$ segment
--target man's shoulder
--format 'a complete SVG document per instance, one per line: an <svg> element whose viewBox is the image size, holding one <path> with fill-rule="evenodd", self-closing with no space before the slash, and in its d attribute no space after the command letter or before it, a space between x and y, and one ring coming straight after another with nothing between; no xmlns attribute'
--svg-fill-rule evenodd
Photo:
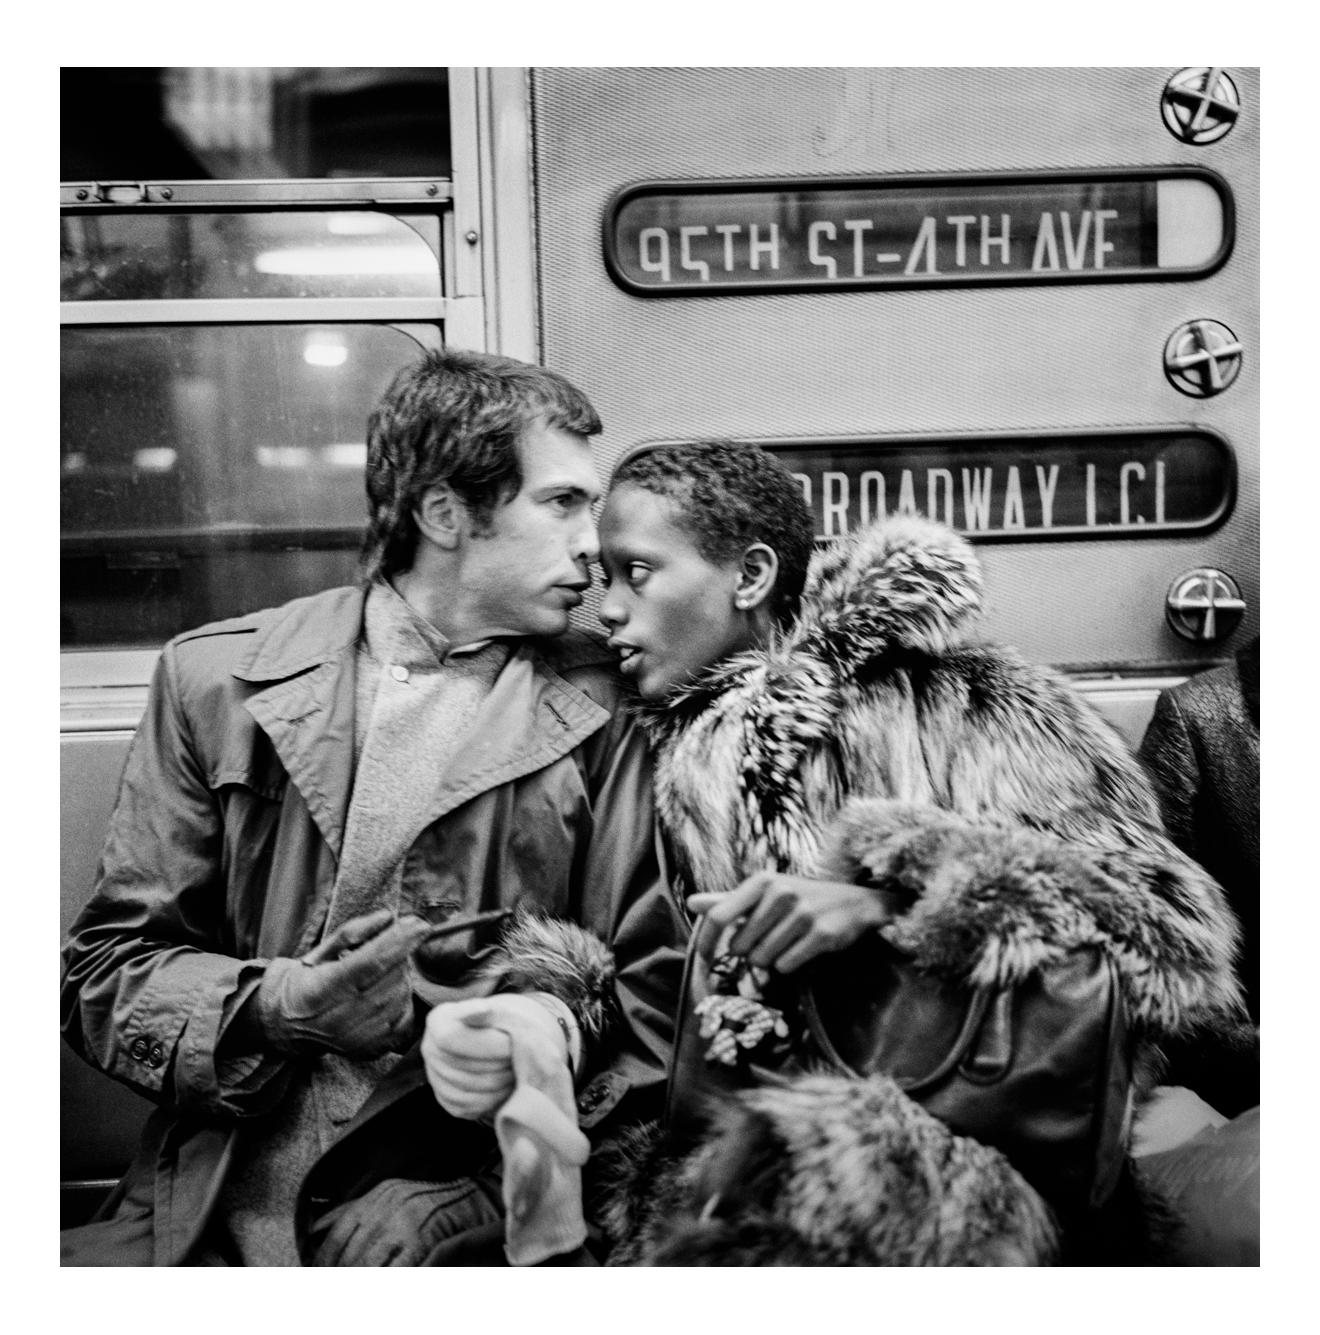
<svg viewBox="0 0 1320 1335"><path fill-rule="evenodd" d="M166 651L181 661L190 664L201 662L236 663L252 650L263 632L280 631L282 637L296 638L312 627L320 628L337 620L362 600L362 591L354 586L342 586L291 600L282 604L203 624L176 635L166 644Z"/></svg>
<svg viewBox="0 0 1320 1335"><path fill-rule="evenodd" d="M603 637L581 630L570 630L565 635L531 641L535 652L550 669L603 707L612 711L634 694L632 687L618 671L618 653L608 648Z"/></svg>
<svg viewBox="0 0 1320 1335"><path fill-rule="evenodd" d="M614 676L618 676L617 670L618 654L607 647L604 637L586 631L571 629L562 636L539 638L532 641L537 651L555 671L564 672L594 666L608 666L615 669Z"/></svg>

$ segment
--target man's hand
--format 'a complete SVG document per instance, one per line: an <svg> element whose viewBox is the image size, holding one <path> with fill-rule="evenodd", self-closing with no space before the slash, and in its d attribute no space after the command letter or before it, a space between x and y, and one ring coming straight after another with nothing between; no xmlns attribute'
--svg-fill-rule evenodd
<svg viewBox="0 0 1320 1335"><path fill-rule="evenodd" d="M438 1183L387 1178L362 1196L332 1210L313 1226L311 1237L316 1249L311 1266L420 1266L440 1243L460 1234L501 1222L501 1189L498 1174L489 1173L477 1178Z"/></svg>
<svg viewBox="0 0 1320 1335"><path fill-rule="evenodd" d="M901 900L888 892L852 884L816 880L765 871L751 876L730 894L694 894L686 900L690 912L706 915L715 928L706 938L712 950L723 928L745 917L729 945L733 954L744 956L754 965L788 974L822 954L841 950L857 941L865 932L890 920Z"/></svg>
<svg viewBox="0 0 1320 1335"><path fill-rule="evenodd" d="M430 924L417 917L395 919L389 910L384 909L347 921L302 959L273 959L254 997L254 1019L264 1041L275 1050L297 1055L331 1052L363 1060L403 1049L412 1039L413 1008L406 964L411 953L430 930Z"/></svg>
<svg viewBox="0 0 1320 1335"><path fill-rule="evenodd" d="M540 1032L555 1061L568 1064L568 1044L554 1014L533 997L511 993L439 1004L428 1014L421 1052L429 1082L439 1104L452 1115L472 1121L491 1116L507 1101L515 1086L511 1040L503 1025L531 1025Z"/></svg>

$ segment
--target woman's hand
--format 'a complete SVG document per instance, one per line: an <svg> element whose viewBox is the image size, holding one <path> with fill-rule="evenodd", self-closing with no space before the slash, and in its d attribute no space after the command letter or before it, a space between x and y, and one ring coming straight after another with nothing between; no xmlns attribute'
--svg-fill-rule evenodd
<svg viewBox="0 0 1320 1335"><path fill-rule="evenodd" d="M892 919L901 903L899 896L869 887L767 872L751 876L728 894L694 894L686 900L688 909L696 915L704 914L720 929L745 916L730 944L731 953L745 957L754 965L789 974L816 957L849 947L867 931ZM720 931L714 930L707 938L712 944L720 938Z"/></svg>

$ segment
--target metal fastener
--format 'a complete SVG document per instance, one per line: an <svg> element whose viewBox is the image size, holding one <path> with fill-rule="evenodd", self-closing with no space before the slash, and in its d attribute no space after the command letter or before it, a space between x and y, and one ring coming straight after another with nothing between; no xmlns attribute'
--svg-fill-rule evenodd
<svg viewBox="0 0 1320 1335"><path fill-rule="evenodd" d="M1166 126L1174 136L1183 142L1199 146L1211 144L1223 138L1235 125L1240 113L1240 99L1237 87L1229 75L1218 67L1188 67L1179 71L1168 81L1162 94L1161 109Z"/></svg>
<svg viewBox="0 0 1320 1335"><path fill-rule="evenodd" d="M165 200L169 200L173 198L173 191L170 187L165 187L160 190L160 197Z"/></svg>
<svg viewBox="0 0 1320 1335"><path fill-rule="evenodd" d="M465 233L465 240L470 245L476 245L479 239L478 231L474 230L470 230Z"/></svg>
<svg viewBox="0 0 1320 1335"><path fill-rule="evenodd" d="M1165 374L1172 385L1182 393L1195 398L1209 398L1221 393L1232 385L1241 370L1243 355L1243 346L1230 328L1214 320L1202 319L1186 323L1175 329L1166 342L1163 359Z"/></svg>
<svg viewBox="0 0 1320 1335"><path fill-rule="evenodd" d="M1223 571L1213 568L1196 568L1183 573L1170 586L1166 599L1166 620L1175 633L1185 639L1203 643L1225 639L1236 628L1247 609L1236 582Z"/></svg>

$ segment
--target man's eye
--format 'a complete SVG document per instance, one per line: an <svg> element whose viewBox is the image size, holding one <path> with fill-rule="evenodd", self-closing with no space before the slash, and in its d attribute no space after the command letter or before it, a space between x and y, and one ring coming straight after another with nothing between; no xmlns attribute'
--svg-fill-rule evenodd
<svg viewBox="0 0 1320 1335"><path fill-rule="evenodd" d="M566 513L573 509L577 500L576 496L571 493L565 493L551 498L550 503L562 511Z"/></svg>

